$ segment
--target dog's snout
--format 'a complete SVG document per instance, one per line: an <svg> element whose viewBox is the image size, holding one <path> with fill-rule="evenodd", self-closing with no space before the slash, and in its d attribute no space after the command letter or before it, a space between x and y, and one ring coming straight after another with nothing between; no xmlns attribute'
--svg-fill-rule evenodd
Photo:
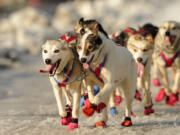
<svg viewBox="0 0 180 135"><path fill-rule="evenodd" d="M84 63L85 63L87 59L85 58L81 58L81 62Z"/></svg>
<svg viewBox="0 0 180 135"><path fill-rule="evenodd" d="M141 57L138 57L137 60L140 64L143 60Z"/></svg>
<svg viewBox="0 0 180 135"><path fill-rule="evenodd" d="M47 64L51 64L51 59L45 59L45 63Z"/></svg>
<svg viewBox="0 0 180 135"><path fill-rule="evenodd" d="M165 35L168 36L170 36L170 32L168 31L166 31Z"/></svg>

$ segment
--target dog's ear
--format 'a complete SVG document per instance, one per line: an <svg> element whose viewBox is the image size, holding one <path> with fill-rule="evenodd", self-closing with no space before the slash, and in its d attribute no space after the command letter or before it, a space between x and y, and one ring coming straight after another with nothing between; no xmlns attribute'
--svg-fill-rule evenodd
<svg viewBox="0 0 180 135"><path fill-rule="evenodd" d="M151 34L147 34L145 37L145 41L146 40L149 42L153 43L154 39L153 41L153 36Z"/></svg>
<svg viewBox="0 0 180 135"><path fill-rule="evenodd" d="M84 19L85 18L80 18L76 25L75 24L74 32L79 34L82 27L83 27Z"/></svg>
<svg viewBox="0 0 180 135"><path fill-rule="evenodd" d="M97 22L93 22L89 25L91 26L89 27L93 34L96 35L98 34L99 28L99 27Z"/></svg>

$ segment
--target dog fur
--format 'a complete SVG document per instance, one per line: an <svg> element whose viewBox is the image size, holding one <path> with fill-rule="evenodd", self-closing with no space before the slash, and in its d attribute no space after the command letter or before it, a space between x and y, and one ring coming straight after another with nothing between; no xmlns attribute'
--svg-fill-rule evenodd
<svg viewBox="0 0 180 135"><path fill-rule="evenodd" d="M77 47L77 51L79 55L79 60L86 64L91 61L90 65L92 69L95 69L103 60L106 54L107 54L107 61L103 68L100 76L103 80L104 81L104 85L100 91L93 99L90 103L97 105L101 103L102 102L106 104L108 103L110 95L114 91L116 87L121 88L122 88L125 96L126 105L126 109L125 116L129 118L130 118L132 109L131 106L134 94L136 87L136 77L137 79L136 67L135 62L132 56L132 55L126 48L117 46L116 45L113 41L108 38L103 29L96 21L92 21L87 25L86 21L82 19L80 19L75 28L75 32L79 33L79 37ZM86 62L83 62L83 58L84 59L86 59ZM106 121L107 117L105 120Z"/></svg>
<svg viewBox="0 0 180 135"><path fill-rule="evenodd" d="M169 84L166 67L166 63L165 63L160 55L160 52L163 52L166 58L169 59L173 57L177 53L180 51L180 24L179 22L171 21L167 21L163 22L159 29L158 33L155 39L155 50L153 55L154 59L155 68L154 69L156 74L155 74L156 76L159 71L162 79L162 87L165 91L166 96L170 99L165 100L171 100L171 97L172 94L177 95L178 93L179 88L180 72L180 57L179 53L178 55L174 61L171 66L172 70L175 72L174 77L174 82L172 90L171 89L169 85ZM172 105L171 103L168 105Z"/></svg>

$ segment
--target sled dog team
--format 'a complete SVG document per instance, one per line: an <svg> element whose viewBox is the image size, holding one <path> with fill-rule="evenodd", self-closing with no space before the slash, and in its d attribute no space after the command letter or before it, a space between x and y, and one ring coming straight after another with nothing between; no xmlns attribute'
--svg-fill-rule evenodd
<svg viewBox="0 0 180 135"><path fill-rule="evenodd" d="M47 40L42 46L42 55L45 65L45 69L41 69L40 72L49 74L49 78L52 85L57 103L62 125L67 125L69 131L78 128L78 121L80 105L84 105L83 109L83 114L88 117L94 116L95 112L97 116L101 113L98 122L97 120L93 127L107 127L106 123L108 119L108 110L112 115L117 114L116 107L123 99L125 102L125 118L121 125L127 127L132 126L131 116L133 116L132 105L133 98L135 98L141 101L141 95L139 91L143 91L144 115L149 115L154 112L150 86L151 82L151 76L150 72L152 66L154 75L153 84L161 88L155 98L155 102L160 102L165 99L166 105L175 106L179 100L180 61L180 23L173 21L166 21L158 27L148 23L137 29L129 27L112 35L108 35L100 23L95 20L85 20L81 18L74 27L74 31L66 33L56 40ZM167 72L167 67L171 67L173 82L173 88L170 87ZM63 96L65 96L65 102L64 104Z"/></svg>

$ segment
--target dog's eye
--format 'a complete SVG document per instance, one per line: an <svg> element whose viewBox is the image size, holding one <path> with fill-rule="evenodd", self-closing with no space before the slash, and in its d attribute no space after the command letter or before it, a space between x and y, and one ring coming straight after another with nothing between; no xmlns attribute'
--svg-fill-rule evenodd
<svg viewBox="0 0 180 135"><path fill-rule="evenodd" d="M77 49L80 50L82 49L81 46L77 46Z"/></svg>
<svg viewBox="0 0 180 135"><path fill-rule="evenodd" d="M93 46L91 45L87 48L90 50L94 49L93 48Z"/></svg>
<svg viewBox="0 0 180 135"><path fill-rule="evenodd" d="M176 27L173 27L172 30L176 30Z"/></svg>
<svg viewBox="0 0 180 135"><path fill-rule="evenodd" d="M135 53L136 51L137 53L137 49L133 49Z"/></svg>
<svg viewBox="0 0 180 135"><path fill-rule="evenodd" d="M145 52L149 50L148 49L144 49L141 51Z"/></svg>
<svg viewBox="0 0 180 135"><path fill-rule="evenodd" d="M44 53L47 53L49 51L45 50L44 49Z"/></svg>
<svg viewBox="0 0 180 135"><path fill-rule="evenodd" d="M85 30L83 29L80 30L81 35L83 35L85 32Z"/></svg>
<svg viewBox="0 0 180 135"><path fill-rule="evenodd" d="M54 53L59 53L61 51L59 50L55 50Z"/></svg>

